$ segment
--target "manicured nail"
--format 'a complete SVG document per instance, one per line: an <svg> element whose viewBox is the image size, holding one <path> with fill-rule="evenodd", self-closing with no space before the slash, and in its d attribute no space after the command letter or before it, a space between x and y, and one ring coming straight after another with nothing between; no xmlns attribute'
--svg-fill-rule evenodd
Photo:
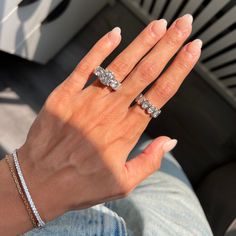
<svg viewBox="0 0 236 236"><path fill-rule="evenodd" d="M116 42L119 38L121 34L121 29L118 27L116 27L112 29L108 34L109 39L113 42Z"/></svg>
<svg viewBox="0 0 236 236"><path fill-rule="evenodd" d="M156 20L152 23L151 30L153 33L155 37L156 35L160 34L160 31L161 23L164 27L165 29L167 26L167 21L164 19L159 19L161 20Z"/></svg>
<svg viewBox="0 0 236 236"><path fill-rule="evenodd" d="M180 30L184 30L189 28L188 27L192 24L193 20L193 18L191 14L187 14L183 16L178 19L177 19L176 23L176 27Z"/></svg>
<svg viewBox="0 0 236 236"><path fill-rule="evenodd" d="M164 143L162 149L163 147L163 150L165 153L171 151L173 148L174 150L174 148L177 144L177 140L176 139L172 139Z"/></svg>
<svg viewBox="0 0 236 236"><path fill-rule="evenodd" d="M202 40L198 39L195 39L195 40L186 45L186 48L189 53L193 55L198 54L201 48L203 43L202 44Z"/></svg>

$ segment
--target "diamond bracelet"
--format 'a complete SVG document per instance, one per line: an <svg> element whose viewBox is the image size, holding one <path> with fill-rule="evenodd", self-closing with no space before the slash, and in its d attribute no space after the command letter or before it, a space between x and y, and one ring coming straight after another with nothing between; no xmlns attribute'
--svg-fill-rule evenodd
<svg viewBox="0 0 236 236"><path fill-rule="evenodd" d="M22 173L20 165L18 159L17 150L14 150L13 154L13 159L16 170L21 184L23 188L25 194L30 206L33 213L38 222L38 227L42 227L46 224L45 223L40 216L40 215L33 201L29 191Z"/></svg>

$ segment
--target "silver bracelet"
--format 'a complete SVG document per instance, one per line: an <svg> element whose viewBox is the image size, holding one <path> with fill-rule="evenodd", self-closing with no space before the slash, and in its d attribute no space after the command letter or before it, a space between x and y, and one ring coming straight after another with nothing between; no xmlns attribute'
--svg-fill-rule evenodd
<svg viewBox="0 0 236 236"><path fill-rule="evenodd" d="M13 155L14 164L19 178L25 194L28 201L30 205L32 211L38 222L38 227L41 227L45 225L45 223L40 216L38 210L37 210L35 205L30 194L21 170L20 165L18 159L17 150L14 150Z"/></svg>

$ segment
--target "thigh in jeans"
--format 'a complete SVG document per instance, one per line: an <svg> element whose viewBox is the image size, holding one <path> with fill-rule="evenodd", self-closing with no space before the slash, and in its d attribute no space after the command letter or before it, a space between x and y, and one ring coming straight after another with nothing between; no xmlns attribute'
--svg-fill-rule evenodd
<svg viewBox="0 0 236 236"><path fill-rule="evenodd" d="M77 211L73 211L69 212L46 224L46 226L40 229L35 229L23 235L25 236L96 236L123 236L127 235L126 228L124 220L120 217L114 212L106 207L102 204L83 210Z"/></svg>
<svg viewBox="0 0 236 236"><path fill-rule="evenodd" d="M153 235L158 236L174 236L178 235L185 236L211 236L212 233L201 206L185 174L179 165L169 153L163 160L162 163L161 169L142 182L128 197L107 203L106 206L113 210L125 220L127 228L128 234L133 236L149 236ZM152 140L147 140L147 137L143 136L131 154L129 158L132 158L146 146Z"/></svg>

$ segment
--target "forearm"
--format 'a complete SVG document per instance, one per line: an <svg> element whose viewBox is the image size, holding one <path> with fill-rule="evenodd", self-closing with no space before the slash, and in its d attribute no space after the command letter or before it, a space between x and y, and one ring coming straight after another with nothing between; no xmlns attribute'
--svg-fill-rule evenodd
<svg viewBox="0 0 236 236"><path fill-rule="evenodd" d="M4 159L0 161L0 219L1 217L0 226L0 235L6 235L4 236L13 235L18 235L28 231L33 228L30 220L22 200L19 195L16 188L12 178L11 174L7 165L6 161Z"/></svg>

